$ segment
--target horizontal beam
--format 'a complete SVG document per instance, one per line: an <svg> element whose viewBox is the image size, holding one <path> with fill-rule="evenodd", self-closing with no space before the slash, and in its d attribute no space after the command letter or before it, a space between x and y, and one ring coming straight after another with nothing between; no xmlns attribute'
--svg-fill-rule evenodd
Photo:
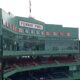
<svg viewBox="0 0 80 80"><path fill-rule="evenodd" d="M61 51L3 51L3 56L21 56L34 55L59 55L66 54L64 55L71 54L79 54L79 51L77 50L65 50Z"/></svg>

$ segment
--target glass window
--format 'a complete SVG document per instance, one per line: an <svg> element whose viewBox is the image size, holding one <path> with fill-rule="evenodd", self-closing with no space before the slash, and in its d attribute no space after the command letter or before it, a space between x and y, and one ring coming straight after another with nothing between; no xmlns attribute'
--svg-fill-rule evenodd
<svg viewBox="0 0 80 80"><path fill-rule="evenodd" d="M52 40L50 39L45 41L45 48L46 50L73 50L75 48L75 49L77 49L77 43L75 43L76 44L76 46L74 47L74 45L73 45L73 41L72 40L67 40L67 39L65 39L63 40L63 39L57 39L57 38ZM73 47L74 47L74 48Z"/></svg>
<svg viewBox="0 0 80 80"><path fill-rule="evenodd" d="M31 34L33 34L35 32L32 30L30 30Z"/></svg>
<svg viewBox="0 0 80 80"><path fill-rule="evenodd" d="M44 35L44 32L42 30L41 35Z"/></svg>
<svg viewBox="0 0 80 80"><path fill-rule="evenodd" d="M36 30L36 34L40 34L40 31Z"/></svg>
<svg viewBox="0 0 80 80"><path fill-rule="evenodd" d="M28 29L25 29L25 33L28 33Z"/></svg>

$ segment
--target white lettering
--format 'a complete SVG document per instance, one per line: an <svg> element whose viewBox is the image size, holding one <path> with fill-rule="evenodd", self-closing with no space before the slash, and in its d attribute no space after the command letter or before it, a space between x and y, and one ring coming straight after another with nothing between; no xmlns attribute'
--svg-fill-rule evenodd
<svg viewBox="0 0 80 80"><path fill-rule="evenodd" d="M43 30L43 26L38 24L31 23L22 21L19 21L19 25L23 27L27 27L32 28Z"/></svg>

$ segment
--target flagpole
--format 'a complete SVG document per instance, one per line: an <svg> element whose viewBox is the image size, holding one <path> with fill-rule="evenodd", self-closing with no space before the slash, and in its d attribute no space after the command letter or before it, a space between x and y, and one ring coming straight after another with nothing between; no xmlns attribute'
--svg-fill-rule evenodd
<svg viewBox="0 0 80 80"><path fill-rule="evenodd" d="M29 17L31 17L31 0L29 0Z"/></svg>

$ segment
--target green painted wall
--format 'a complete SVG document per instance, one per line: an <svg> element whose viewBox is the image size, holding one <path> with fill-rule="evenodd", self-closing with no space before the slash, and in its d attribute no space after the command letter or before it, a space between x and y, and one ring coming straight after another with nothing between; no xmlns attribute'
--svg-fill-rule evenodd
<svg viewBox="0 0 80 80"><path fill-rule="evenodd" d="M62 25L50 24L45 24L45 31L54 32L62 32Z"/></svg>
<svg viewBox="0 0 80 80"><path fill-rule="evenodd" d="M79 32L78 28L72 28L64 27L63 31L66 32L70 32L71 33L71 37L77 39L79 38Z"/></svg>
<svg viewBox="0 0 80 80"><path fill-rule="evenodd" d="M25 35L29 34L27 35L37 36L41 36L39 35L43 36L42 33L43 31L44 33L44 22L42 22L30 17L28 18L22 17L17 17L19 16L15 17L15 22L17 27L20 28L21 28L26 30L26 28L29 32ZM22 27L19 25L19 21L22 21L32 23L36 24L41 25L43 26L43 30L35 29L26 27ZM31 30L33 30L33 34L29 31ZM37 31L40 33L38 34L34 33Z"/></svg>
<svg viewBox="0 0 80 80"><path fill-rule="evenodd" d="M78 33L78 28L72 28L64 27L61 25L50 24L46 24L45 27L45 31L50 32L63 32L64 34L69 33L72 35L68 38L73 38L78 39L79 35L78 37L79 31ZM63 36L63 38L65 37L67 36ZM57 37L58 37L58 36L57 35ZM60 35L60 37L61 37L61 36Z"/></svg>

